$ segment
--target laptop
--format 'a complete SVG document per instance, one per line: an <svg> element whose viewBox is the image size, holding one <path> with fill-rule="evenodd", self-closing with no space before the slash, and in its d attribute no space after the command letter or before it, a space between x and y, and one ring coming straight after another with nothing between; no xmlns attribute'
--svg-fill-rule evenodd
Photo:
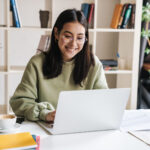
<svg viewBox="0 0 150 150"><path fill-rule="evenodd" d="M38 124L51 134L65 134L70 133L87 132L91 131L108 130L119 129L122 119L124 111L126 107L127 102L129 98L130 92L130 88L118 88L114 89L105 89L87 90L65 91L60 92L56 112L54 123L53 125L38 120Z"/></svg>

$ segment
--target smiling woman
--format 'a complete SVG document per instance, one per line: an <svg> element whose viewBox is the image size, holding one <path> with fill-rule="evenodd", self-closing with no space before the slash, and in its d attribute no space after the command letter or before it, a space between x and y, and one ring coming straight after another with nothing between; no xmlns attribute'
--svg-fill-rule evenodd
<svg viewBox="0 0 150 150"><path fill-rule="evenodd" d="M66 23L63 27L63 28L60 33L59 35L56 27L55 30L55 37L58 41L58 45L60 49L62 56L62 57L64 61L68 61L72 60L75 55L79 53L82 49L85 41L85 29L80 23L76 22L72 22L70 23Z"/></svg>
<svg viewBox="0 0 150 150"><path fill-rule="evenodd" d="M75 63L75 66L73 70L73 77L75 84L81 84L81 83L86 77L91 66L92 64L94 67L95 63L94 57L93 55L89 48L89 40L88 25L85 17L83 13L74 9L70 9L62 12L58 17L54 26L52 33L51 41L50 50L47 56L46 55L46 60L43 66L43 71L44 75L48 78L53 78L58 76L62 71L62 65L63 61L69 61L74 59L75 60L74 65ZM70 42L67 41L70 39Z"/></svg>
<svg viewBox="0 0 150 150"><path fill-rule="evenodd" d="M51 44L49 48L48 52L44 52L40 54L33 56L27 65L21 82L18 86L13 96L11 97L10 104L12 108L16 115L26 117L26 119L34 121L41 120L48 122L54 121L58 98L60 91L75 90L100 89L108 88L107 85L102 64L96 56L95 57L89 47L88 27L86 19L82 12L75 9L69 9L62 12L58 17L52 31L51 40Z"/></svg>

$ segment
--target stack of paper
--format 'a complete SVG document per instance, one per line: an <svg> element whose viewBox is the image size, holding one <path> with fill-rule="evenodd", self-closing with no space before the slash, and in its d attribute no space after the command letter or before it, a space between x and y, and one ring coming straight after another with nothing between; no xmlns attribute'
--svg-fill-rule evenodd
<svg viewBox="0 0 150 150"><path fill-rule="evenodd" d="M127 132L138 139L149 145L150 145L150 111L146 110L129 110L131 111L126 111L126 112L123 119L120 130L123 131Z"/></svg>
<svg viewBox="0 0 150 150"><path fill-rule="evenodd" d="M23 149L36 148L37 146L37 145L31 134L28 132L24 132L22 133L8 134L0 135L0 149L9 149L14 150L12 149L16 150L19 149L19 150Z"/></svg>
<svg viewBox="0 0 150 150"><path fill-rule="evenodd" d="M122 130L120 131L131 131L146 130L150 130L150 111L148 114L146 111L142 110L130 110L132 111L127 111L124 116L123 119L120 129Z"/></svg>
<svg viewBox="0 0 150 150"><path fill-rule="evenodd" d="M132 135L145 143L150 146L150 132L144 131L129 131L128 133Z"/></svg>

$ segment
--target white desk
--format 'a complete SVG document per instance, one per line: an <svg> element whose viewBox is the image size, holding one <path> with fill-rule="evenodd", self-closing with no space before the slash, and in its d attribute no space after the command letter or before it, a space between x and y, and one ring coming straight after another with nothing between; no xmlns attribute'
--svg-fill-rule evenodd
<svg viewBox="0 0 150 150"><path fill-rule="evenodd" d="M150 150L150 146L147 145L141 141L127 133L123 132L121 132L118 130L102 131L94 132L78 133L74 134L56 135L50 135L38 125L35 123L26 121L21 124L21 127L15 132L29 132L32 134L40 135L41 139L40 144L40 150L101 150L135 150ZM150 131L146 133L150 134Z"/></svg>

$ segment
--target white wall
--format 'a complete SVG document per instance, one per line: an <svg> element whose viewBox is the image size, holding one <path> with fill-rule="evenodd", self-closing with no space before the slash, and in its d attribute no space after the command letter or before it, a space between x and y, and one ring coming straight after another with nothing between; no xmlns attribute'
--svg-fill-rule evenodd
<svg viewBox="0 0 150 150"><path fill-rule="evenodd" d="M40 27L39 11L40 10L47 10L51 13L50 9L51 11L51 0L17 0L18 4L18 9L20 10L18 10L20 14L20 18L22 18L21 21L23 26L34 27ZM51 23L49 21L49 27ZM49 20L51 20L50 18ZM46 2L43 2L44 1ZM36 7L33 7L34 6Z"/></svg>
<svg viewBox="0 0 150 150"><path fill-rule="evenodd" d="M6 0L0 0L0 25L6 25L6 8L5 10L6 6Z"/></svg>

